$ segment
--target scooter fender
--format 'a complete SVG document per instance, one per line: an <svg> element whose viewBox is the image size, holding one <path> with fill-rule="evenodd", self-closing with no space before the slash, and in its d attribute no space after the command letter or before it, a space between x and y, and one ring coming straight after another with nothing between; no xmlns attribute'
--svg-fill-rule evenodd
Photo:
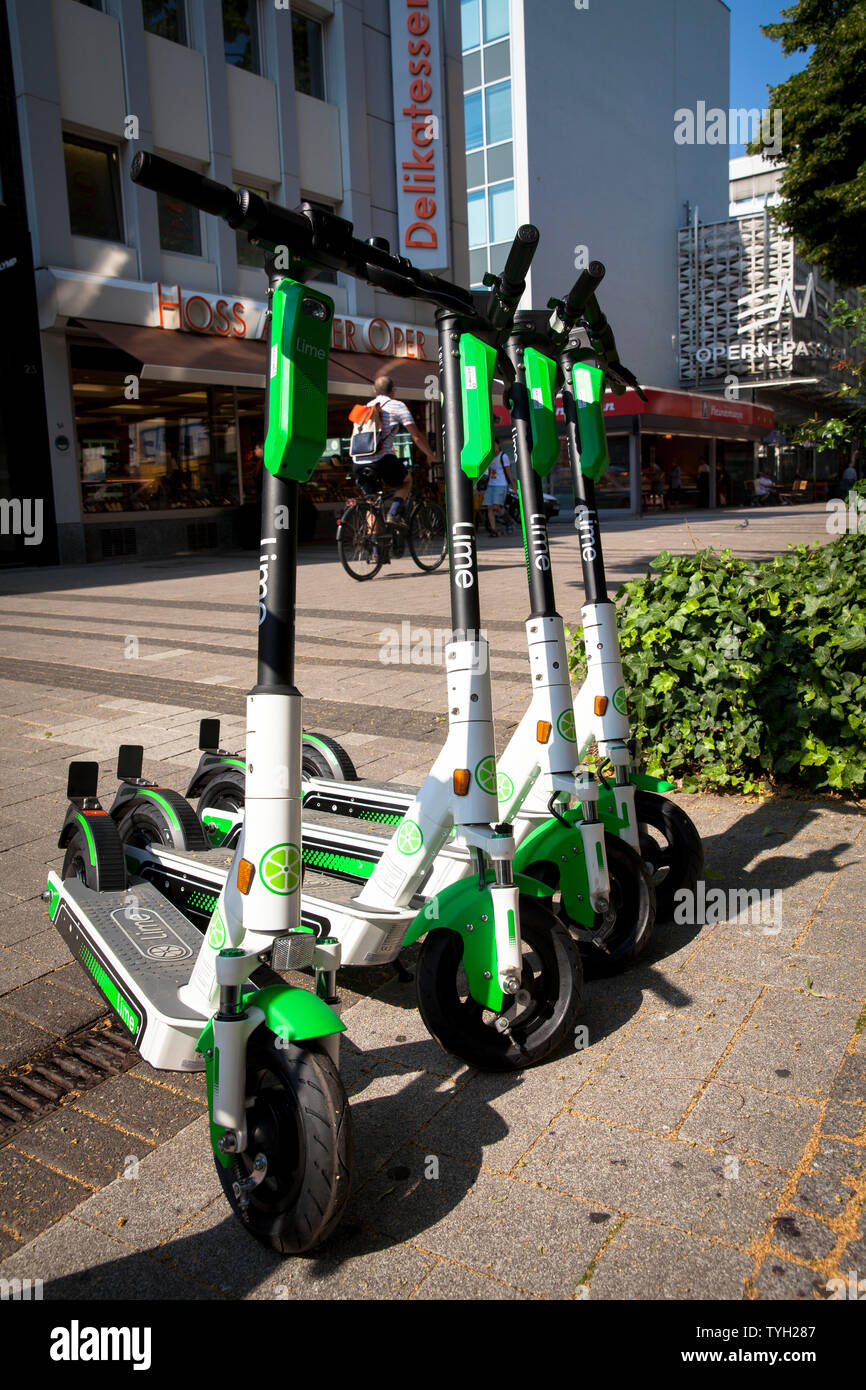
<svg viewBox="0 0 866 1390"><path fill-rule="evenodd" d="M523 875L534 864L547 861L557 872L563 903L572 921L591 926L595 916L591 903L591 886L581 834L579 813L572 812L565 815L566 824L554 817L544 822L520 843L515 854L514 871ZM522 877L521 886L527 879Z"/></svg>
<svg viewBox="0 0 866 1390"><path fill-rule="evenodd" d="M676 784L667 780L650 776L648 774L635 772L630 775L630 782L639 790L651 791L662 794L676 789Z"/></svg>
<svg viewBox="0 0 866 1390"><path fill-rule="evenodd" d="M275 985L243 994L243 1006L252 1027L243 1027L246 1021L226 1022L211 1018L198 1039L195 1049L204 1056L212 1147L217 1161L222 1167L231 1167L235 1156L219 1150L219 1138L230 1128L239 1132L244 1128L243 1083L247 1041L252 1032L263 1023L279 1039L289 1042L300 1042L345 1031L345 1024L321 998L309 991L291 986ZM240 1090L240 1115L229 1113L233 1108L231 1093ZM233 1041L231 1030L237 1030L237 1045ZM240 1117L241 1124L228 1123ZM227 1060L229 1075L224 1074Z"/></svg>
<svg viewBox="0 0 866 1390"><path fill-rule="evenodd" d="M205 752L202 756L185 793L187 799L200 796L216 776L229 769L245 772L245 763L244 759Z"/></svg>
<svg viewBox="0 0 866 1390"><path fill-rule="evenodd" d="M455 932L463 938L463 964L472 998L483 1007L499 1013L502 1009L504 997L499 981L493 894L490 883L481 888L475 875L452 883L430 899L411 924L404 937L403 946L411 945L431 930L447 929ZM514 882L519 891L534 897L550 896L552 890L536 880L515 874Z"/></svg>

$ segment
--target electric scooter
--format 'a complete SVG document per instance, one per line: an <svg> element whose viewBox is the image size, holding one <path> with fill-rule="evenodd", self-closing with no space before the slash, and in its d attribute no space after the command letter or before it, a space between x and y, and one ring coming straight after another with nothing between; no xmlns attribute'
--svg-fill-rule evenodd
<svg viewBox="0 0 866 1390"><path fill-rule="evenodd" d="M622 740L621 717L606 698L591 707L587 735L578 749L573 707L563 624L555 608L542 481L560 458L554 410L557 354L580 314L580 309L605 272L597 261L577 282L566 302L553 301L554 315L522 315L499 355L499 368L514 385L509 388L531 604L527 628L532 676L532 703L499 762L498 788L501 814L515 823L518 868L545 882L555 896L554 905L580 946L586 972L606 975L635 962L648 945L655 916L654 893L639 855L644 842L635 835L634 805L629 819L629 790L616 791L586 770L575 778L575 762L584 759L593 740L598 740L606 758L629 759ZM312 780L304 789L307 864L333 874L360 880L374 868L378 853L377 838L314 824L310 812L344 813L373 822L404 814L412 793L355 783L338 788ZM241 775L230 773L234 815L225 816L225 781L205 788L198 806L203 823L214 839L233 834L240 819ZM422 889L430 894L467 871L465 858L445 853ZM556 797L575 796L581 805L565 818ZM582 853L575 854L575 838L581 841Z"/></svg>
<svg viewBox="0 0 866 1390"><path fill-rule="evenodd" d="M431 1033L447 1049L468 1062L494 1071L539 1063L572 1034L580 1003L582 976L579 954L569 935L543 903L550 890L536 880L513 876L513 827L499 820L487 645L480 624L471 481L486 467L493 453L492 381L499 344L509 331L539 235L533 227L520 228L503 272L479 307L467 292L415 269L408 260L392 256L381 239L365 243L353 238L350 223L306 204L301 215L288 213L243 191L244 205L254 209L259 239L275 247L278 234L292 247L299 215L310 232L302 254L320 265L358 275L388 292L437 303L442 388L444 464L449 502L452 626L455 636L445 651L449 706L449 736L426 781L412 798L355 897L301 895L301 921L321 938L339 942L342 964L381 964L395 959L404 946L423 938L416 970L419 1009ZM179 810L182 799L141 779L140 750L126 750L120 775L125 779L112 810L129 868L187 911L190 907L210 935L212 899L221 900L229 866L215 863L212 851L198 847ZM470 871L425 900L418 892L449 837ZM269 754L246 745L246 780L255 762ZM269 585L268 552L263 548L260 589ZM166 161L143 182L159 188ZM302 850L292 860L292 873L300 872Z"/></svg>
<svg viewBox="0 0 866 1390"><path fill-rule="evenodd" d="M211 1144L221 1185L236 1215L254 1236L285 1254L311 1249L335 1229L349 1196L353 1140L348 1104L338 1070L340 1021L335 986L341 948L333 938L318 938L301 920L301 696L294 685L294 631L299 484L310 478L321 455L327 432L327 374L334 301L301 281L316 265L312 223L302 214L287 213L146 153L133 162L133 178L249 230L271 246L286 237L297 251L293 279L283 275L269 258L270 355L264 464L262 564L258 598L257 680L247 702L245 822L203 937L157 887L130 869L114 819L102 808L97 795L98 764L73 762L68 776L68 808L58 844L66 851L61 873L50 872L46 894L51 921L133 1040L142 1057L158 1069L206 1072ZM264 988L251 977L267 959L273 967L309 965L316 974L316 993L288 986L274 973ZM173 817L178 813L157 788L148 794Z"/></svg>

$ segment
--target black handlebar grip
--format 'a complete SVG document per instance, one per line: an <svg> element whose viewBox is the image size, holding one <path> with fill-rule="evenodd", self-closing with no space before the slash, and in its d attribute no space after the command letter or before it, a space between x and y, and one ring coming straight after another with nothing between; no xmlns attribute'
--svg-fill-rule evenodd
<svg viewBox="0 0 866 1390"><path fill-rule="evenodd" d="M205 212L225 218L229 217L236 211L238 202L236 193L228 186L218 183L173 162L148 152L140 151L133 158L130 174L132 181L156 192L180 199Z"/></svg>
<svg viewBox="0 0 866 1390"><path fill-rule="evenodd" d="M521 292L540 238L539 230L532 224L523 224L517 230L501 278L501 287L506 294L511 293L520 288Z"/></svg>
<svg viewBox="0 0 866 1390"><path fill-rule="evenodd" d="M569 321L573 322L577 320L592 297L606 274L606 269L603 263L594 260L584 269L570 291L565 301L565 313Z"/></svg>

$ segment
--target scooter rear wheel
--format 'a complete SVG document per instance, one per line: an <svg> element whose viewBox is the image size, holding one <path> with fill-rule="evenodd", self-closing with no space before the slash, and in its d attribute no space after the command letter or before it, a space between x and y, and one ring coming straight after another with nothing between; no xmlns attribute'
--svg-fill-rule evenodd
<svg viewBox="0 0 866 1390"><path fill-rule="evenodd" d="M220 828L215 824L212 832L204 818L206 813L213 813L218 817L220 811L226 811L233 814L243 810L245 802L245 782L244 773L238 769L227 769L213 778L207 785L199 798L197 805L197 815L210 842L222 848L230 849L235 846L240 832L240 826L235 827L219 840Z"/></svg>
<svg viewBox="0 0 866 1390"><path fill-rule="evenodd" d="M674 802L657 792L637 791L635 798L635 810L638 823L642 857L649 867L655 889L657 918L661 921L671 921L676 905L674 898L678 890L685 889L693 893L704 866L704 850L700 835L690 817Z"/></svg>
<svg viewBox="0 0 866 1390"><path fill-rule="evenodd" d="M436 928L425 937L415 970L419 1011L430 1033L446 1051L485 1071L505 1072L538 1064L572 1037L582 1001L583 976L579 952L567 932L549 911L532 898L520 896L520 927L523 946L523 974L520 993L527 992L527 1000L505 999L506 1009L499 1015L485 1009L471 997L462 964L463 940L457 932ZM508 1020L508 1028L501 1031L503 1018Z"/></svg>
<svg viewBox="0 0 866 1390"><path fill-rule="evenodd" d="M348 1100L339 1073L328 1055L313 1044L298 1046L260 1027L251 1036L247 1053L248 1149L226 1168L216 1159L217 1171L226 1196L236 1216L255 1238L284 1255L300 1254L323 1242L337 1225L348 1200L353 1153L353 1139ZM256 1155L263 1154L267 1161L266 1175L243 1206L232 1185L249 1177Z"/></svg>

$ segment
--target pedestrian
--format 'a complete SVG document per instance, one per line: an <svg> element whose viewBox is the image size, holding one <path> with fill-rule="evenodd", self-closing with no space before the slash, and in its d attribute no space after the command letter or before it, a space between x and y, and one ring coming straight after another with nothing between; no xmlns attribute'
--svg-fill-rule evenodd
<svg viewBox="0 0 866 1390"><path fill-rule="evenodd" d="M681 470L679 464L675 463L672 468L670 473L669 480L668 497L672 504L680 504L682 499L682 483Z"/></svg>
<svg viewBox="0 0 866 1390"><path fill-rule="evenodd" d="M514 488L510 457L504 449L500 449L491 462L488 471L488 480L482 503L487 509L487 532L493 537L498 536L497 520L503 509L508 488Z"/></svg>
<svg viewBox="0 0 866 1390"><path fill-rule="evenodd" d="M718 463L716 469L716 495L717 505L721 507L729 505L729 494L730 488L729 479L723 463Z"/></svg>
<svg viewBox="0 0 866 1390"><path fill-rule="evenodd" d="M379 449L375 454L353 462L353 480L362 493L391 489L393 494L388 514L389 520L397 520L412 488L408 467L394 452L394 440L399 432L406 431L418 449L432 462L436 455L424 439L407 407L393 396L394 383L390 376L382 374L376 377L373 384L375 395L369 404L378 407L382 426ZM390 552L383 555L383 563L390 562Z"/></svg>
<svg viewBox="0 0 866 1390"><path fill-rule="evenodd" d="M857 471L853 463L849 460L848 464L841 474L841 496L845 499L851 487L857 482Z"/></svg>
<svg viewBox="0 0 866 1390"><path fill-rule="evenodd" d="M776 488L776 484L767 474L765 470L761 470L756 477L754 481L755 498L760 506L766 505L772 499L772 495Z"/></svg>
<svg viewBox="0 0 866 1390"><path fill-rule="evenodd" d="M700 508L709 508L709 494L710 472L709 463L706 455L702 455L698 466L697 475L697 486Z"/></svg>

